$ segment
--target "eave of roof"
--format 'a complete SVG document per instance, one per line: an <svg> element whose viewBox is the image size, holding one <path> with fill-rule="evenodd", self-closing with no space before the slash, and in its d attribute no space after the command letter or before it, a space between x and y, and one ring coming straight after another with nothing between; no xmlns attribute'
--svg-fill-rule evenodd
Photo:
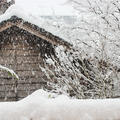
<svg viewBox="0 0 120 120"><path fill-rule="evenodd" d="M10 16L12 17L6 20L3 20L0 24L0 32L1 32L13 26L16 26L29 32L32 34L33 34L53 44L54 45L59 46L57 45L62 45L64 47L68 49L71 49L72 45L69 43L65 41L59 37L52 34L53 33L48 32L44 29L39 27L38 26L26 21L23 19L16 16Z"/></svg>

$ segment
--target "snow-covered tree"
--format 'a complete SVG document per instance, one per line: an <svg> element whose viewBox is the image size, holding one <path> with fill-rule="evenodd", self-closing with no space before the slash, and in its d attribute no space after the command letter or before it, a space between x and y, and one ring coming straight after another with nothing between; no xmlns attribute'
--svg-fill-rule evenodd
<svg viewBox="0 0 120 120"><path fill-rule="evenodd" d="M85 0L83 1L72 1L73 7L78 11L78 15L75 20L74 24L65 24L64 19L60 20L59 18L59 22L55 22L55 20L51 22L53 24L53 28L55 27L59 28L59 31L65 39L74 44L74 51L65 52L57 51L59 56L57 57L59 58L61 63L61 67L57 68L55 63L56 70L55 68L55 76L59 78L59 85L65 89L70 93L70 95L76 96L78 98L98 98L115 97L118 95L119 91L119 81L120 77L119 72L119 61L120 63L119 55L120 57L119 48L120 43L119 40L119 21L116 20L119 19L119 8L116 6L118 5L117 1L111 1L113 0L105 1L98 0L96 1Z"/></svg>

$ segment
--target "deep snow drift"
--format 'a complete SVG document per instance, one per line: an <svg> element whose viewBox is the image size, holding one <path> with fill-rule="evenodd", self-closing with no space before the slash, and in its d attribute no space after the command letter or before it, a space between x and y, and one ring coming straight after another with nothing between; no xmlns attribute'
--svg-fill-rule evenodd
<svg viewBox="0 0 120 120"><path fill-rule="evenodd" d="M22 100L17 102L4 102L0 103L0 120L119 120L120 118L120 101L119 99L115 99L95 100L83 100L71 99L64 95L57 95L53 93L49 93L42 90L37 90L36 92Z"/></svg>

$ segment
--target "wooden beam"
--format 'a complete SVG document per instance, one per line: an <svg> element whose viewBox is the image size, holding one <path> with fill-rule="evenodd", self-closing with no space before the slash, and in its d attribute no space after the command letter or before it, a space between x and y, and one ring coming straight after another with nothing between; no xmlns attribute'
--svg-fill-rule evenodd
<svg viewBox="0 0 120 120"><path fill-rule="evenodd" d="M62 41L57 42L57 41L54 40L54 36L52 41L52 39L49 39L49 37L45 36L40 33L40 31L37 31L28 26L24 24L16 24L16 26L24 30L25 30L34 35L47 41L54 45L61 45L68 49L70 49L71 45L68 45L66 44Z"/></svg>
<svg viewBox="0 0 120 120"><path fill-rule="evenodd" d="M0 28L0 32L1 32L13 26L14 25L10 22L6 23L3 27Z"/></svg>
<svg viewBox="0 0 120 120"><path fill-rule="evenodd" d="M19 22L19 20L15 22L10 21L6 21L5 24L4 22L2 26L1 24L0 31L1 32L13 26L17 26L17 27L29 32L30 33L36 36L49 42L54 45L59 46L57 45L62 45L64 47L68 49L71 49L72 47L72 45L66 42L61 39L60 41L59 38L55 37L54 39L54 34L52 38L49 38L49 36L46 36L42 34L41 33L38 29L38 31L23 23L25 22L20 20Z"/></svg>

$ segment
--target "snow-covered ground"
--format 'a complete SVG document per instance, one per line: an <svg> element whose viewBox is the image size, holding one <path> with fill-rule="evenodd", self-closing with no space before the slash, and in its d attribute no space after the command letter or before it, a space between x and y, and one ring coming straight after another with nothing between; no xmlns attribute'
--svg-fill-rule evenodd
<svg viewBox="0 0 120 120"><path fill-rule="evenodd" d="M58 95L51 93L46 92L42 90L37 90L36 92L22 100L17 102L6 102L0 103L0 120L119 120L120 118L120 101L119 99L115 99L95 100L83 100L71 99L64 95Z"/></svg>

